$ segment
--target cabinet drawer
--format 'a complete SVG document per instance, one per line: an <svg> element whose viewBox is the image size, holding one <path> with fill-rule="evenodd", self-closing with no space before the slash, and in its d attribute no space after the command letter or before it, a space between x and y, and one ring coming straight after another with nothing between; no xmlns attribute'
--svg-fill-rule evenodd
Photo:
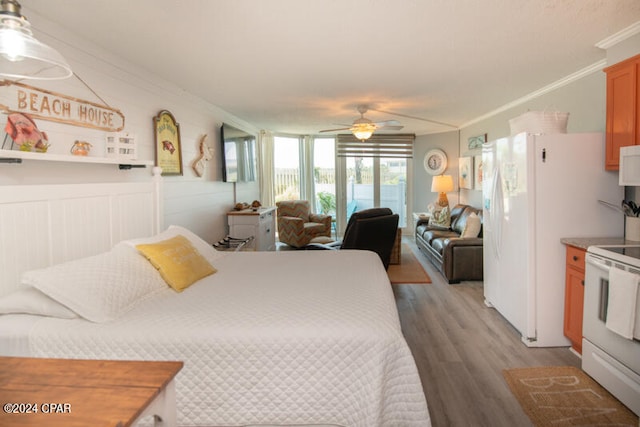
<svg viewBox="0 0 640 427"><path fill-rule="evenodd" d="M566 255L566 262L567 266L571 266L581 271L585 271L585 258L586 250L582 249L571 246L567 246Z"/></svg>

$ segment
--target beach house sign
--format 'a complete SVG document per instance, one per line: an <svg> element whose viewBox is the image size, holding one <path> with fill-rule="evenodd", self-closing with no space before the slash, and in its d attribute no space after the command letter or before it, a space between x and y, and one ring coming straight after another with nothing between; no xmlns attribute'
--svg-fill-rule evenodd
<svg viewBox="0 0 640 427"><path fill-rule="evenodd" d="M26 114L34 118L107 131L108 132L118 132L124 129L125 117L119 110L106 106L23 84L16 82L5 80L0 83L0 111L7 113L17 112Z"/></svg>

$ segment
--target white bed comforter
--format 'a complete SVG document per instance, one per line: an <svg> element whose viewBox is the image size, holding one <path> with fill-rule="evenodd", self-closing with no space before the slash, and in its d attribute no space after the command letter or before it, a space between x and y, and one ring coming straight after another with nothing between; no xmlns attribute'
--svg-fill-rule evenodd
<svg viewBox="0 0 640 427"><path fill-rule="evenodd" d="M42 319L30 331L30 353L39 357L182 360L185 364L176 381L179 425L284 425L326 424L344 426L429 426L430 422L425 398L413 358L401 332L397 311L387 275L374 253L361 251L301 251L277 253L235 252L216 260L217 273L202 280L181 293L168 290L142 302L138 307L114 321L98 324L79 319Z"/></svg>

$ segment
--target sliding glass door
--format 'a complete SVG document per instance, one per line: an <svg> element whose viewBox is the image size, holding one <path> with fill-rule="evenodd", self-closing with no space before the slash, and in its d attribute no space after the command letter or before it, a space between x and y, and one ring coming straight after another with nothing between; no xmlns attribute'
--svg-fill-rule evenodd
<svg viewBox="0 0 640 427"><path fill-rule="evenodd" d="M313 156L312 160L313 166L313 196L316 206L316 212L331 215L335 224L336 206L336 184L335 161L335 142L334 138L314 138L312 143L313 147Z"/></svg>
<svg viewBox="0 0 640 427"><path fill-rule="evenodd" d="M275 136L274 139L274 195L275 201L300 199L302 194L301 187L301 146L299 137Z"/></svg>
<svg viewBox="0 0 640 427"><path fill-rule="evenodd" d="M399 215L399 226L405 229L411 208L408 196L411 192L410 181L406 178L411 175L412 138L398 141L390 137L379 137L382 141L370 142L367 149L360 140L355 143L348 141L341 146L340 141L330 137L274 136L274 191L275 201L296 199L309 200L314 212L332 215L334 222L333 231L340 230L337 234L341 235L349 218L354 212L375 207L387 207Z"/></svg>
<svg viewBox="0 0 640 427"><path fill-rule="evenodd" d="M331 137L274 136L274 197L276 202L283 200L308 200L314 212L332 215L335 231L336 205L335 139Z"/></svg>
<svg viewBox="0 0 640 427"><path fill-rule="evenodd" d="M338 157L338 186L339 190L338 205L338 229L343 231L350 217L354 212L375 207L387 207L399 215L399 227L404 228L407 223L407 213L409 209L407 196L408 192L407 183L409 160L405 158L361 157L354 155L352 156Z"/></svg>

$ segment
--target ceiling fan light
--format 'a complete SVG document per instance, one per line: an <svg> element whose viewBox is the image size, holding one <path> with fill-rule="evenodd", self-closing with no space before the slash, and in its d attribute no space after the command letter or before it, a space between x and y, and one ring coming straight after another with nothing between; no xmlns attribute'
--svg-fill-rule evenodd
<svg viewBox="0 0 640 427"><path fill-rule="evenodd" d="M355 123L351 129L352 132L355 137L360 140L366 140L370 138L376 128L374 124L370 123Z"/></svg>
<svg viewBox="0 0 640 427"><path fill-rule="evenodd" d="M0 76L16 79L33 79L50 80L67 78L72 75L72 70L60 53L34 38L30 29L30 25L26 18L20 14L20 6L16 0L1 0L0 5Z"/></svg>

